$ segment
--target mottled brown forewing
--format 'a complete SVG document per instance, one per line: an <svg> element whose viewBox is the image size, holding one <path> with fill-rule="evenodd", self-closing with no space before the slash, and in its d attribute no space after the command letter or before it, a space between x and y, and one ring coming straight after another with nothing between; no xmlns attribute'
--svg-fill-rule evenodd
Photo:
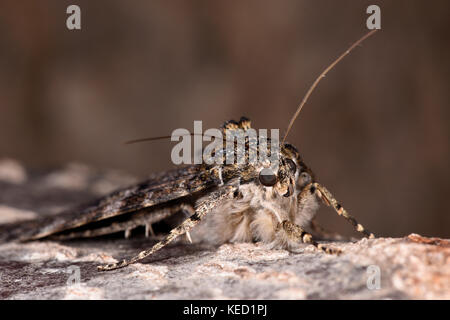
<svg viewBox="0 0 450 320"><path fill-rule="evenodd" d="M138 212L143 209L159 205L171 201L203 192L220 184L220 179L213 169L209 169L202 165L192 165L158 174L139 184L118 191L99 199L79 210L73 209L62 213L52 220L46 219L39 223L34 230L30 230L19 236L22 241L41 239L61 232L66 231L106 219L117 217L126 213Z"/></svg>

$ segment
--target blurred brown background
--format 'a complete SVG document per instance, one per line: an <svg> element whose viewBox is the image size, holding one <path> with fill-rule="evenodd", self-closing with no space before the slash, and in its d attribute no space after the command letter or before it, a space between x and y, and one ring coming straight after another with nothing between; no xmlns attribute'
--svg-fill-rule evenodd
<svg viewBox="0 0 450 320"><path fill-rule="evenodd" d="M293 0L271 1L124 1L0 0L0 156L17 159L32 167L41 168L76 161L103 168L115 168L144 177L151 172L171 168L170 151L173 143L165 141L126 146L121 143L128 139L169 134L177 127L192 129L194 120L203 120L203 129L220 126L225 120L248 116L256 128L279 128L283 131L301 99L317 75L353 42L365 33L366 9L371 3L381 6L382 29L338 65L320 84L309 100L288 139L297 146L318 177L361 222L379 235L400 236L414 232L432 236L450 237L449 198L449 103L450 3L446 1L307 1ZM329 209L322 209L320 220L329 228L350 234L352 229ZM82 12L82 31L69 31L66 27L66 7L78 3Z"/></svg>

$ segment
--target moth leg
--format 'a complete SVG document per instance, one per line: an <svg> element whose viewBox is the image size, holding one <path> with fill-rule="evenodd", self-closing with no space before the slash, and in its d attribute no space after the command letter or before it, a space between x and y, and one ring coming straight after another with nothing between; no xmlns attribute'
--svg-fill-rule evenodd
<svg viewBox="0 0 450 320"><path fill-rule="evenodd" d="M375 238L374 234L367 230L360 224L356 220L355 218L348 214L348 212L344 209L327 189L323 186L317 183L312 183L310 189L311 193L315 193L323 202L329 206L331 205L339 215L344 217L348 221L352 224L356 231L361 232L365 236L369 238Z"/></svg>
<svg viewBox="0 0 450 320"><path fill-rule="evenodd" d="M150 223L146 223L145 226L145 237L148 238L149 236L154 237L155 237L155 233L152 227L152 224Z"/></svg>
<svg viewBox="0 0 450 320"><path fill-rule="evenodd" d="M136 256L128 260L122 260L121 262L97 267L99 271L107 271L122 268L139 261L151 255L165 246L181 235L187 232L200 222L202 218L222 201L233 194L235 187L231 186L228 186L224 188L214 191L202 199L197 206L194 214L183 222L177 227L171 230L169 234L162 240L149 249L141 252Z"/></svg>
<svg viewBox="0 0 450 320"><path fill-rule="evenodd" d="M129 220L121 222L114 222L107 226L99 228L79 231L73 231L69 233L58 234L48 237L53 240L66 240L80 238L87 238L101 236L114 233L116 232L125 231L125 238L129 237L130 230L142 225L146 225L146 236L148 231L148 227L155 223L165 219L169 217L181 209L181 205L173 208L166 208L156 211L151 211L149 210L138 213Z"/></svg>
<svg viewBox="0 0 450 320"><path fill-rule="evenodd" d="M195 210L192 206L188 205L182 205L181 210L186 213L188 217L192 216L195 212ZM193 242L189 231L185 231L187 232L185 233L187 241L192 244Z"/></svg>
<svg viewBox="0 0 450 320"><path fill-rule="evenodd" d="M277 226L285 231L289 238L296 241L301 241L304 243L311 244L320 250L328 254L340 254L341 250L328 247L322 244L316 242L313 238L311 234L307 233L304 229L288 220L285 220Z"/></svg>
<svg viewBox="0 0 450 320"><path fill-rule="evenodd" d="M186 231L186 237L189 242L189 243L193 243L191 236L189 231Z"/></svg>

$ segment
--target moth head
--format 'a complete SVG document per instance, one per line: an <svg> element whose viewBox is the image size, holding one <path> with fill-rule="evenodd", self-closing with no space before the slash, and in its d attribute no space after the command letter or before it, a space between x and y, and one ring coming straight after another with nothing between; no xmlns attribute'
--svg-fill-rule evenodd
<svg viewBox="0 0 450 320"><path fill-rule="evenodd" d="M297 195L299 190L313 181L313 175L309 168L303 162L297 149L289 143L283 143L277 151L278 154L276 164L270 162L272 159L262 163L258 161L257 165L245 163L240 165L235 165L241 169L236 171L242 175L254 179L256 174L256 180L261 187L272 189L277 192L280 196L289 197L293 195ZM245 140L245 147L244 152L248 154L251 143L249 138L245 136L251 128L251 123L249 119L245 117L241 117L239 121L232 120L225 122L221 129L224 136L228 138L227 134L230 133L232 135L240 130ZM267 137L267 145L265 146L271 155L272 143L271 139ZM235 145L234 153L238 153L238 147ZM256 146L260 148L260 142L256 142ZM227 152L224 147L223 154ZM249 162L249 157L245 159Z"/></svg>
<svg viewBox="0 0 450 320"><path fill-rule="evenodd" d="M281 195L285 197L289 197L295 194L304 187L314 181L314 177L312 172L305 164L302 160L298 150L292 145L285 143L282 147L280 151L279 163L277 169L268 165L263 166L259 169L258 180L261 185L267 188L273 188Z"/></svg>

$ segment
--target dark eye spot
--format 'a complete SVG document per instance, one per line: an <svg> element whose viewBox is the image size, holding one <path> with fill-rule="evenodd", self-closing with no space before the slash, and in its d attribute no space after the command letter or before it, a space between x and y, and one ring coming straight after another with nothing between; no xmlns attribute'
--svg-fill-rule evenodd
<svg viewBox="0 0 450 320"><path fill-rule="evenodd" d="M292 172L295 172L296 170L296 165L293 160L290 159L286 159L286 162L289 168Z"/></svg>
<svg viewBox="0 0 450 320"><path fill-rule="evenodd" d="M300 176L302 180L303 183L306 184L310 183L312 179L311 178L310 174L309 174L306 172L302 172Z"/></svg>
<svg viewBox="0 0 450 320"><path fill-rule="evenodd" d="M262 169L259 175L259 179L262 185L263 184L265 186L272 186L276 184L277 182L277 176L269 169L266 168Z"/></svg>

